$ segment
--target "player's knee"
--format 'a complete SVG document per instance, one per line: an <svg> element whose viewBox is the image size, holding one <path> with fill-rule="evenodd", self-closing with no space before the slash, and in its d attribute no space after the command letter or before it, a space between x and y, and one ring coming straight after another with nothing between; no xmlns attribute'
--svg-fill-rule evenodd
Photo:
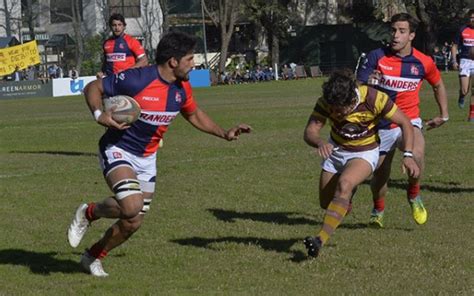
<svg viewBox="0 0 474 296"><path fill-rule="evenodd" d="M337 185L337 195L342 197L343 196L351 196L353 190L355 186L354 183L346 178L340 178Z"/></svg>

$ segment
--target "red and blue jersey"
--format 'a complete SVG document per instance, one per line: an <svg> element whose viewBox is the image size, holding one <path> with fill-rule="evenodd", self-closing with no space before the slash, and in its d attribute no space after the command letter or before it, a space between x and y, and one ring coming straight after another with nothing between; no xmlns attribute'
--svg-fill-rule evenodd
<svg viewBox="0 0 474 296"><path fill-rule="evenodd" d="M132 124L129 129L122 130L108 129L98 144L102 147L112 144L138 156L148 156L154 153L158 150L160 141L171 123L180 112L188 114L192 113L197 109L197 105L193 97L190 82L181 82L169 83L161 78L156 65L146 67L129 69L115 75L104 77L103 82L104 96L126 95L132 97L137 101L141 108L141 113L139 119Z"/></svg>
<svg viewBox="0 0 474 296"><path fill-rule="evenodd" d="M129 35L125 33L117 37L113 36L106 40L103 45L104 59L104 64L105 68L101 70L107 75L111 75L120 72L129 68L135 65L137 59L141 58L145 55L145 51L143 47L139 41Z"/></svg>
<svg viewBox="0 0 474 296"><path fill-rule="evenodd" d="M472 58L474 57L470 56L470 51L474 46L474 29L469 26L466 25L462 27L461 28L458 33L455 37L455 42L458 46L459 53L459 57L465 59L474 59Z"/></svg>
<svg viewBox="0 0 474 296"><path fill-rule="evenodd" d="M420 117L419 102L420 104L419 93L424 78L432 85L436 85L441 79L440 73L432 59L428 56L413 48L411 54L404 57L401 57L391 52L390 48L380 48L370 52L357 74L357 79L366 84L370 74L375 70L381 71L382 76L376 88L388 94L391 99L411 120ZM387 120L380 124L380 128L386 128L390 126ZM396 126L393 123L392 128Z"/></svg>

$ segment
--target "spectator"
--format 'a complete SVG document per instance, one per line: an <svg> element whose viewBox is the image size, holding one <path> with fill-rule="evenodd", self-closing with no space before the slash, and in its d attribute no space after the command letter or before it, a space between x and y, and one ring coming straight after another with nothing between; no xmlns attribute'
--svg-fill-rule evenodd
<svg viewBox="0 0 474 296"><path fill-rule="evenodd" d="M79 76L79 72L75 69L77 68L73 67L72 68L69 72L69 77L74 80L78 78Z"/></svg>
<svg viewBox="0 0 474 296"><path fill-rule="evenodd" d="M23 76L21 71L20 70L18 66L17 67L16 65L15 70L13 74L13 80L16 81L21 81L23 77L21 76Z"/></svg>

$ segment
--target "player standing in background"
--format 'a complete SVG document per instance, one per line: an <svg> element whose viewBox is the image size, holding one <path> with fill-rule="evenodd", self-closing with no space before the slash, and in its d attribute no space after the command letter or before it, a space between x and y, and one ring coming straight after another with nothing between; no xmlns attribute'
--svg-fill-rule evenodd
<svg viewBox="0 0 474 296"><path fill-rule="evenodd" d="M461 27L461 28L455 37L455 41L452 47L452 60L454 69L459 69L459 77L460 87L458 103L460 108L464 108L465 98L471 90L470 104L470 108L468 120L474 123L474 92L472 88L471 81L472 80L471 75L474 75L474 9L470 9L467 14L469 20L467 24ZM459 65L458 63L458 59L459 57Z"/></svg>
<svg viewBox="0 0 474 296"><path fill-rule="evenodd" d="M418 21L406 13L395 14L391 19L392 32L390 46L386 48L379 48L369 53L364 63L359 69L358 80L364 83L373 84L380 90L388 94L391 99L411 120L414 127L414 146L413 155L423 173L424 167L424 157L425 143L422 131L422 123L419 106L420 102L419 93L423 79L427 80L433 88L435 98L439 107L439 115L426 122L428 129L439 127L448 121L448 107L446 90L439 71L431 58L412 47L412 42L415 37L415 32L418 26ZM390 177L391 165L396 147L400 148L403 132L396 125L381 121L379 135L381 140L379 165L371 181L371 188L374 204L369 224L376 227L383 228L384 201L388 191L387 183ZM408 176L407 196L414 220L419 224L424 224L427 220L427 212L423 204L420 194L420 177Z"/></svg>
<svg viewBox="0 0 474 296"><path fill-rule="evenodd" d="M376 125L383 118L390 120L401 126L403 133L404 152L403 165L410 177L418 177L419 169L412 156L414 130L408 119L389 98L387 94L366 86L358 86L355 78L350 70L334 72L328 81L323 84L323 96L318 100L305 129L304 138L307 144L317 149L319 155L325 159L322 164L319 187L320 206L326 211L321 229L316 237L307 237L304 241L309 256L317 257L321 248L340 224L347 212L352 194L356 187L372 174L377 164L379 155L378 139ZM328 118L331 126L330 138L328 142L324 141L320 136L320 131L326 122Z"/></svg>
<svg viewBox="0 0 474 296"><path fill-rule="evenodd" d="M193 37L177 31L163 36L157 47L156 65L131 69L95 81L87 85L84 92L87 103L97 122L108 128L99 143L99 158L105 179L114 196L97 203L81 204L77 209L68 231L68 239L71 247L77 247L82 239L90 223L100 218L118 219L105 233L104 236L82 255L81 264L85 270L95 276L102 277L108 276L102 266L102 259L112 250L127 240L142 224L144 217L150 206L155 189L156 167L156 158L159 142L173 120L179 113L196 128L202 131L229 141L237 140L241 133L250 133L251 127L245 124L240 124L226 131L218 125L198 107L194 99L189 81L189 73L195 65L193 51L197 40ZM133 97L139 104L142 111L139 119L130 126L119 124L112 119L110 112L102 112L102 97L125 95Z"/></svg>
<svg viewBox="0 0 474 296"><path fill-rule="evenodd" d="M124 18L121 14L115 13L110 16L109 21L109 26L112 32L112 36L103 43L103 52L104 54L102 68L102 72L97 73L97 77L108 76L130 68L140 67L148 65L148 60L144 49L139 41L124 32L126 28L126 23Z"/></svg>

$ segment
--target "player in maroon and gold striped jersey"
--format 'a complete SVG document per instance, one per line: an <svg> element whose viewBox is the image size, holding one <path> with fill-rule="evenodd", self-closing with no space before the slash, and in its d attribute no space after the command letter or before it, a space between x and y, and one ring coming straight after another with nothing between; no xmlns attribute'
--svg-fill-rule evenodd
<svg viewBox="0 0 474 296"><path fill-rule="evenodd" d="M386 94L366 86L358 86L355 78L350 70L334 72L327 82L323 83L323 96L318 101L305 129L304 138L307 144L316 148L319 155L324 158L319 185L319 197L321 206L326 212L321 230L316 237L307 237L304 242L309 256L317 257L320 249L326 242L341 222L347 212L352 194L356 187L372 174L376 167L379 156L377 125L382 118L389 120L399 125L403 131L404 150L413 151L413 128L407 116L399 110ZM407 157L403 158L403 164L411 177L419 177L419 167L411 156L407 153ZM320 131L328 120L331 126L330 138L327 142L321 138Z"/></svg>

